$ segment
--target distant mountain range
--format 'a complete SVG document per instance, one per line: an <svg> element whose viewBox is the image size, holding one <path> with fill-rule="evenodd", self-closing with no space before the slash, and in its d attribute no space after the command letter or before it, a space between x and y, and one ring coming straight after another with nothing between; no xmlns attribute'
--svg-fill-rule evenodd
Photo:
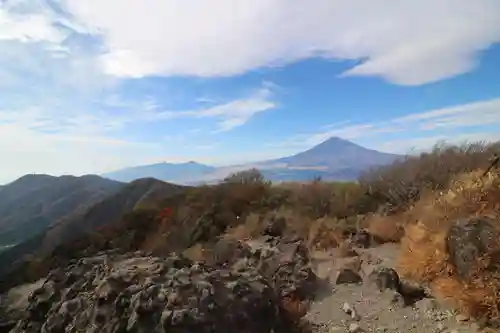
<svg viewBox="0 0 500 333"><path fill-rule="evenodd" d="M0 280L19 266L25 255L33 253L41 257L53 252L60 244L71 242L85 233L119 221L127 214L139 208L143 208L153 203L155 204L183 192L185 187L150 178L145 178L126 184L95 176L72 177L70 176L56 177L44 175L29 175L3 187L0 191Z"/></svg>
<svg viewBox="0 0 500 333"><path fill-rule="evenodd" d="M44 230L53 222L63 218L69 218L83 212L114 192L122 188L125 185L119 182L93 175L79 177L69 176L55 177L47 175L26 175L7 185L0 187L0 246L8 246L16 244Z"/></svg>
<svg viewBox="0 0 500 333"><path fill-rule="evenodd" d="M27 254L34 253L43 256L53 252L63 243L71 242L77 237L110 224L121 221L127 214L152 204L181 197L187 187L178 184L210 183L219 181L231 173L251 168L259 168L266 178L275 181L307 181L319 176L327 180L352 180L357 178L361 172L369 168L391 163L400 156L367 149L348 141L337 138L332 138L314 147L292 156L242 165L223 167L214 167L192 162L179 164L161 163L124 169L101 176L89 175L80 177L68 176L55 177L47 175L26 175L9 184L0 187L0 278L13 271Z"/></svg>
<svg viewBox="0 0 500 333"><path fill-rule="evenodd" d="M151 177L165 181L183 184L211 183L219 181L231 173L251 168L258 168L267 179L274 181L307 181L317 177L327 180L355 180L364 171L372 167L389 164L402 156L398 155L385 153L365 148L346 140L337 137L333 137L310 149L292 156L247 164L223 167L215 167L194 162L176 164L172 163L161 163L122 169L101 175L104 177L118 181L127 182L146 177Z"/></svg>
<svg viewBox="0 0 500 333"><path fill-rule="evenodd" d="M186 163L158 163L149 165L139 166L127 168L104 174L101 176L114 180L124 182L128 182L139 179L149 177L165 181L181 183L189 182L192 178L198 178L211 173L215 171L218 168L194 162L188 162Z"/></svg>

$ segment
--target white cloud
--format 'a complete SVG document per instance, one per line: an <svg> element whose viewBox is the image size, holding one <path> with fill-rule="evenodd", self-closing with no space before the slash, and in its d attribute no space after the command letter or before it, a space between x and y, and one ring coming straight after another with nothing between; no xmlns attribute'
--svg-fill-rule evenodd
<svg viewBox="0 0 500 333"><path fill-rule="evenodd" d="M322 57L330 59L354 59L362 61L342 75L347 76L379 76L391 82L404 85L416 85L448 78L468 71L475 67L479 52L500 40L500 2L496 0L429 0L411 1L389 0L317 0L301 1L279 0L190 0L151 0L146 3L134 0L66 0L67 9L92 32L101 34L108 50L100 59L107 73L119 76L134 77L157 75L225 76L239 74L257 68L284 64L312 57Z"/></svg>
<svg viewBox="0 0 500 333"><path fill-rule="evenodd" d="M180 118L215 118L219 119L218 125L219 129L215 132L223 132L228 131L243 125L251 119L256 114L271 110L278 106L272 99L273 91L266 85L259 89L250 96L243 98L234 100L207 108L203 109L182 111L166 111L152 115L153 118L161 118L165 119Z"/></svg>
<svg viewBox="0 0 500 333"><path fill-rule="evenodd" d="M23 14L15 15L11 12L0 7L0 40L14 40L24 42L41 42L60 43L65 38L65 34L60 30L54 27L50 18L42 13L38 14Z"/></svg>
<svg viewBox="0 0 500 333"><path fill-rule="evenodd" d="M77 135L66 133L45 133L27 126L19 122L0 122L0 153L3 157L0 166L0 184L14 179L28 173L69 174L79 175L88 173L114 169L126 165L134 164L136 159L144 158L155 154L157 148L151 145L136 143L104 136Z"/></svg>
<svg viewBox="0 0 500 333"><path fill-rule="evenodd" d="M202 135L197 128L187 135L175 134L160 140L149 139L142 137L134 141L129 131L141 125L162 122L168 129L168 123L175 118L213 118L218 122L219 130L227 130L243 124L256 114L274 108L274 103L269 99L273 96L268 88L261 88L249 96L204 109L185 111L171 111L163 114L156 109L154 100L148 99L141 101L128 101L119 95L113 95L97 104L98 108L92 108L92 104L74 105L67 101L49 96L39 101L41 104L28 107L22 103L11 109L3 108L0 101L0 156L9 156L0 163L0 183L13 179L27 173L71 174L98 173L136 164L140 161L150 160L159 161L189 160L200 155L195 152L208 151L215 148L215 143L206 141L206 136L194 140L194 135ZM196 156L182 158L172 153L177 152L179 146L190 151ZM121 109L119 113L104 106ZM208 159L205 155L198 158Z"/></svg>
<svg viewBox="0 0 500 333"><path fill-rule="evenodd" d="M30 1L13 1L9 7L5 1L0 4L0 40L15 40L25 42L44 42L54 57L65 57L69 51L63 42L73 33L88 33L101 40L104 46L95 54L105 73L121 77L140 77L152 75L225 76L240 74L258 68L287 64L299 60L316 57L346 60L360 60L359 64L341 74L341 76L379 76L393 83L405 85L417 85L436 81L467 72L475 67L480 52L500 40L500 3L496 0L427 0L402 2L398 0L325 0L296 1L282 0L190 0L152 0L147 3L134 0L69 0L28 2ZM60 4L57 11L53 4Z"/></svg>
<svg viewBox="0 0 500 333"><path fill-rule="evenodd" d="M424 137L394 140L384 142L381 144L377 145L377 149L390 152L406 154L406 153L410 154L414 152L419 153L417 152L427 151L439 143L450 144L455 144L459 145L464 143L481 142L495 142L500 141L500 133L490 132L473 132L473 133L449 135L436 135Z"/></svg>
<svg viewBox="0 0 500 333"><path fill-rule="evenodd" d="M393 122L401 124L410 122L411 123L419 125L422 129L432 129L440 127L454 127L467 126L482 125L500 122L500 98L476 102L467 104L444 108L406 116L395 119Z"/></svg>
<svg viewBox="0 0 500 333"><path fill-rule="evenodd" d="M367 146L389 152L404 153L412 149L426 149L433 146L437 141L443 141L457 143L467 140L472 141L491 141L500 140L500 135L497 126L500 126L500 98L486 100L421 112L377 123L351 124L347 125L343 122L328 126L315 133L297 135L271 145L277 147L303 147L316 145L334 136L346 139L360 141ZM385 138L395 136L395 140L386 140ZM493 131L487 126L496 127Z"/></svg>

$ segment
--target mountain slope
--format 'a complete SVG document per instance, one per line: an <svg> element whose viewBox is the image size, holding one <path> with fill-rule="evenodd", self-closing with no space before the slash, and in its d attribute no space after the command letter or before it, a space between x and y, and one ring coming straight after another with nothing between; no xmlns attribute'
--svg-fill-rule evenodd
<svg viewBox="0 0 500 333"><path fill-rule="evenodd" d="M154 204L183 192L186 187L163 182L152 178L138 180L122 186L120 190L116 191L94 205L83 210L81 209L57 221L47 229L40 232L34 236L0 253L0 280L22 266L24 259L29 255L36 253L37 258L49 257L52 252L63 243L68 244L81 237L86 233L119 222L128 214L139 208ZM148 226L141 227L143 229Z"/></svg>
<svg viewBox="0 0 500 333"><path fill-rule="evenodd" d="M143 207L152 202L157 202L163 199L177 194L183 191L185 187L178 185L168 183L152 178L144 178L132 182L126 185L119 191L109 196L86 211L76 215L69 216L60 220L48 229L45 235L42 248L44 252L49 252L63 241L67 241L80 235L85 232L119 221L123 216L138 207Z"/></svg>
<svg viewBox="0 0 500 333"><path fill-rule="evenodd" d="M316 177L320 177L325 180L346 181L356 180L362 172L373 167L390 164L403 156L390 154L368 149L341 138L333 137L312 148L294 155L286 157L243 165L219 168L214 172L202 178L194 180L193 183L200 182L215 182L220 180L230 173L252 168L257 168L262 172L266 179L278 182L281 181L310 181Z"/></svg>
<svg viewBox="0 0 500 333"><path fill-rule="evenodd" d="M190 162L186 163L181 163L177 164L173 163L161 163L127 168L104 174L103 177L104 177L124 182L129 182L137 179L149 177L165 181L180 182L194 178L200 177L214 171L214 167L194 162Z"/></svg>
<svg viewBox="0 0 500 333"><path fill-rule="evenodd" d="M338 170L344 168L351 168L356 170L365 169L368 167L387 164L392 162L401 156L381 152L365 148L354 143L337 137L333 137L310 149L292 156L278 159L270 161L270 163L284 163L291 167L325 167L331 170Z"/></svg>
<svg viewBox="0 0 500 333"><path fill-rule="evenodd" d="M105 174L102 176L121 181L129 181L146 177L152 177L166 181L185 184L212 183L219 181L233 172L239 171L254 167L260 169L266 178L273 181L307 181L319 176L326 180L355 180L364 171L372 167L389 164L402 156L385 153L365 148L347 140L336 137L332 137L320 144L307 150L291 156L270 160L241 165L221 167L213 167L193 162L177 164L163 163L128 168Z"/></svg>
<svg viewBox="0 0 500 333"><path fill-rule="evenodd" d="M357 179L362 172L373 167L389 164L402 157L400 155L390 154L368 149L341 138L333 137L305 151L291 156L262 162L255 164L257 168L261 169L265 177L273 181L306 181L318 177L327 180L334 180L347 181Z"/></svg>
<svg viewBox="0 0 500 333"><path fill-rule="evenodd" d="M87 209L122 187L121 183L93 175L88 175L80 177L68 176L55 177L47 175L26 175L11 183L0 188L0 246L6 246L18 243L42 231L55 221L65 217Z"/></svg>

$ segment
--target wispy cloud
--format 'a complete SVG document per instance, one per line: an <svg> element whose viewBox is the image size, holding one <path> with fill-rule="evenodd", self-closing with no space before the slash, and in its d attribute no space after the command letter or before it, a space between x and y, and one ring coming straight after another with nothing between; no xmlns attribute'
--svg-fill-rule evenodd
<svg viewBox="0 0 500 333"><path fill-rule="evenodd" d="M383 142L377 145L377 149L384 151L388 151L400 153L405 153L420 152L428 150L437 144L442 143L459 145L463 143L480 142L495 142L500 141L500 133L494 132L471 132L473 133L448 135L445 134L441 135L424 136L424 137L393 140Z"/></svg>
<svg viewBox="0 0 500 333"><path fill-rule="evenodd" d="M337 136L346 139L361 141L375 148L398 153L405 152L411 149L423 149L431 147L438 141L444 141L456 143L466 140L500 140L500 133L497 127L493 130L477 128L483 126L500 126L500 98L425 111L376 123L352 124L341 122L313 133L296 135L271 145L285 147L295 146L300 147L311 146L319 143L331 137ZM383 139L392 136L396 136L394 140Z"/></svg>
<svg viewBox="0 0 500 333"><path fill-rule="evenodd" d="M228 131L243 125L251 119L256 114L271 110L277 107L277 103L272 100L273 94L272 90L267 86L263 86L249 96L224 103L203 109L180 111L168 111L160 112L152 116L158 119L189 118L217 118L219 128L214 132L223 132Z"/></svg>
<svg viewBox="0 0 500 333"><path fill-rule="evenodd" d="M56 44L58 44L62 42L66 36L62 30L55 27L53 23L55 23L48 13L41 8L37 8L39 12L31 13L16 13L15 8L9 7L9 3L7 1L3 1L0 8L0 40L13 40L23 42L46 42Z"/></svg>
<svg viewBox="0 0 500 333"><path fill-rule="evenodd" d="M411 123L418 126L422 129L427 130L441 128L448 128L470 126L485 125L500 122L500 98L490 100L477 102L429 111L417 114L408 115L394 120L393 122L397 124Z"/></svg>
<svg viewBox="0 0 500 333"><path fill-rule="evenodd" d="M175 134L164 140L154 140L154 138L135 137L129 132L138 126L155 123L167 125L179 118L212 118L216 125L217 131L227 131L245 123L256 114L273 108L276 104L270 100L272 96L268 88L262 88L248 96L208 108L195 110L162 112L152 99L129 101L118 95L111 95L109 99L79 105L72 100L47 97L37 99L37 105L29 106L30 101L13 103L0 102L0 155L9 157L1 165L2 179L11 179L33 171L55 174L69 173L76 174L91 172L100 172L135 164L144 159L171 160L164 154L177 152L179 145L197 155L197 151L207 151L215 148L215 144L202 138L206 134L197 129L182 134Z"/></svg>

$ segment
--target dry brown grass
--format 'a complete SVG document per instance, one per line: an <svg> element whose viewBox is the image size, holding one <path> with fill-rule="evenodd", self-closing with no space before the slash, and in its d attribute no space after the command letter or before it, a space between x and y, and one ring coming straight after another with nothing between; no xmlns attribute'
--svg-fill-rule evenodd
<svg viewBox="0 0 500 333"><path fill-rule="evenodd" d="M399 272L405 277L421 282L428 283L438 296L452 301L465 314L479 318L483 317L500 318L500 272L498 268L491 270L486 263L490 264L497 259L488 254L477 260L475 275L470 281L463 281L459 278L453 267L449 262L445 244L445 238L452 223L458 219L481 215L486 215L498 218L500 214L500 175L495 173L489 174L486 178L481 178L482 172L478 171L459 176L450 184L449 189L421 199L412 209L405 213L401 214L400 218L408 223L401 245L402 251L398 265Z"/></svg>
<svg viewBox="0 0 500 333"><path fill-rule="evenodd" d="M405 277L420 282L429 282L441 275L447 270L447 255L445 245L445 231L436 231L427 227L422 223L408 225L405 230L405 235L401 242L401 255L398 261L398 271Z"/></svg>
<svg viewBox="0 0 500 333"><path fill-rule="evenodd" d="M263 217L256 213L251 213L245 217L245 221L242 224L229 228L226 233L226 237L231 239L242 240L248 240L256 237L261 234L264 228Z"/></svg>
<svg viewBox="0 0 500 333"><path fill-rule="evenodd" d="M183 251L183 255L187 258L196 262L205 262L210 255L209 251L208 250L204 248L202 244L197 244Z"/></svg>
<svg viewBox="0 0 500 333"><path fill-rule="evenodd" d="M391 165L367 172L360 179L360 183L369 189L371 199L368 204L372 208L382 204L389 204L395 207L408 207L421 196L423 191L429 190L434 191L439 191L447 188L451 180L460 174L472 172L479 169L484 169L490 164L489 160L492 155L500 151L500 143L490 144L480 142L464 144L457 146L439 144L430 152L423 153L417 156L411 156L403 160L397 161Z"/></svg>
<svg viewBox="0 0 500 333"><path fill-rule="evenodd" d="M307 241L308 248L321 250L325 249L338 247L342 243L345 238L344 233L338 225L338 221L336 219L328 218L322 218L314 221L310 226Z"/></svg>
<svg viewBox="0 0 500 333"><path fill-rule="evenodd" d="M392 216L383 216L375 215L367 219L367 225L368 223L367 231L372 235L376 237L384 242L399 242L404 235L404 227L400 220L396 217Z"/></svg>

